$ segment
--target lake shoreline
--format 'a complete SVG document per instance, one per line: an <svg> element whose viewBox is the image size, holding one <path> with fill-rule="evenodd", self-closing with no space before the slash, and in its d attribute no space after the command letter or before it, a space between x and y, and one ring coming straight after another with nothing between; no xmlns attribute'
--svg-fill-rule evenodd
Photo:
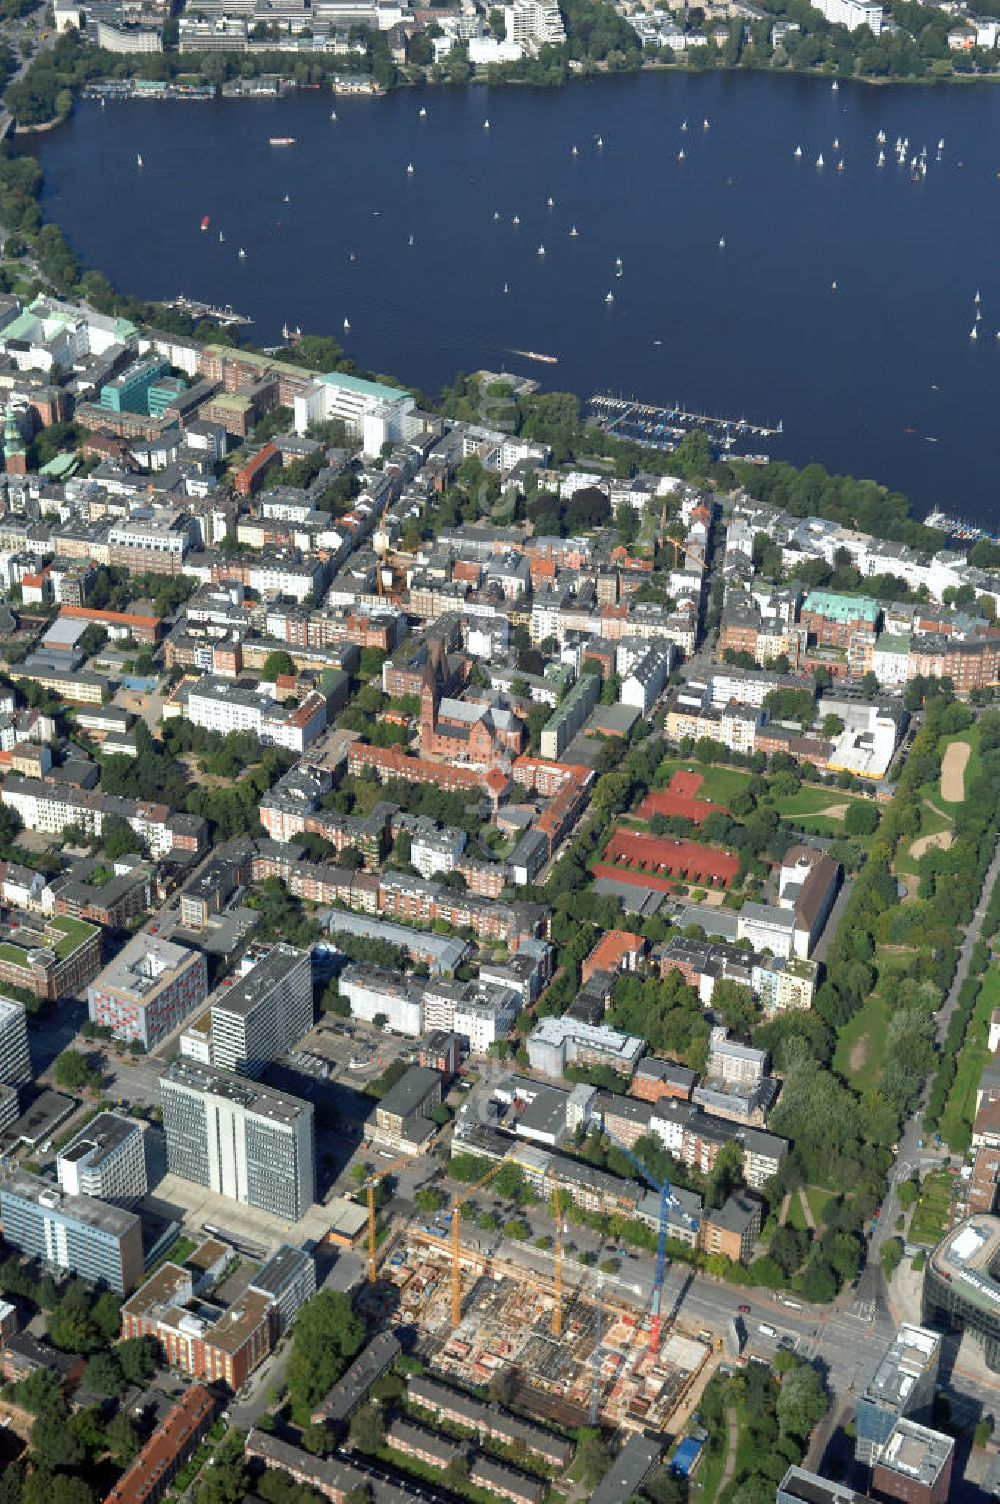
<svg viewBox="0 0 1000 1504"><path fill-rule="evenodd" d="M765 75L692 78L696 70L649 69L649 77L600 75L600 90L447 88L425 96L428 118L417 124L415 90L392 90L376 112L363 100L337 100L338 124L331 122L328 90L268 97L269 112L216 110L210 132L188 109L107 113L91 102L75 110L72 125L23 145L44 167L41 214L64 230L84 267L100 269L123 294L154 303L182 289L215 307L230 304L255 319L254 344L275 344L283 324L335 336L364 370L403 372L433 393L461 372L485 367L540 379L545 390L633 393L646 402L739 418L765 412L784 419L784 434L770 446L771 459L891 480L912 498L915 517L963 497L963 510L982 522L993 505L979 465L955 461L956 443L978 460L983 420L977 368L996 357L991 321L970 369L967 313L925 339L921 322L890 317L897 298L910 308L926 302L907 268L923 262L928 207L943 225L968 215L969 194L993 216L993 198L982 186L995 91L831 91L803 78L780 88ZM880 177L874 170L876 130L921 141L948 136L947 158L920 187L892 161ZM948 282L971 293L982 279L987 319L1000 301L992 274L950 245ZM225 179L206 181L198 168L207 138L227 165ZM91 213L94 193L121 206L122 232ZM882 375L855 359L856 338L878 343ZM514 350L544 350L559 358L551 372L519 360ZM839 175L828 142L839 133L848 171ZM270 135L298 138L291 152L268 152ZM434 208L444 184L451 185L453 210ZM939 386L954 393L953 408L926 394ZM691 136L675 135L685 113L693 119ZM826 172L813 170L819 146L827 155ZM873 235L870 259L854 232Z"/></svg>
<svg viewBox="0 0 1000 1504"><path fill-rule="evenodd" d="M791 65L778 69L767 66L715 64L701 68L680 60L669 62L649 59L635 67L609 68L598 65L581 73L571 69L562 79L533 80L505 77L501 71L493 76L474 76L460 82L427 76L422 78L401 77L387 85L362 96L367 100L384 100L401 93L426 89L448 93L479 88L521 90L532 93L554 92L576 84L647 75L675 75L690 78L714 76L761 76L777 79L811 80L845 87L859 85L875 89L930 88L1000 83L1000 68L990 73L967 74L954 72L937 78L914 75L895 78L858 75L828 69L800 69ZM74 101L86 95L86 89L130 86L135 90L122 101L163 102L181 100L192 103L217 102L268 101L281 95L251 91L237 95L223 93L224 85L216 84L214 96L175 93L153 94L146 80L135 76L124 78L107 75L90 80L74 89ZM320 92L339 94L331 78L319 84L301 84L298 80L282 78L278 82L285 93ZM51 128L63 122L59 119L34 126L15 126L17 135ZM204 74L197 71L181 77L200 88L205 85ZM177 88L178 79L162 81L166 89ZM368 73L345 74L345 77L368 78ZM136 84L144 84L148 87L136 90Z"/></svg>

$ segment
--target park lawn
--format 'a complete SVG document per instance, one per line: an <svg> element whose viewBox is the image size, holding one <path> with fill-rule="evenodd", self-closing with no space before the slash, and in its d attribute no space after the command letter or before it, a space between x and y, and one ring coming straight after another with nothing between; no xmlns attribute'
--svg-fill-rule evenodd
<svg viewBox="0 0 1000 1504"><path fill-rule="evenodd" d="M656 789L666 788L674 772L678 770L702 775L703 781L697 796L705 801L728 805L730 797L744 789L751 779L751 774L735 768L702 765L695 759L685 760L675 759L666 759L660 764L655 782Z"/></svg>
<svg viewBox="0 0 1000 1504"><path fill-rule="evenodd" d="M835 838L843 837L845 833L843 820L821 815L788 816L788 823L795 829L814 835ZM857 840L859 844L866 845L869 837L852 837L851 840Z"/></svg>
<svg viewBox="0 0 1000 1504"><path fill-rule="evenodd" d="M834 788L803 784L795 794L777 798L772 801L773 806L782 817L791 818L801 815L815 815L833 806L846 805L861 801L842 791Z"/></svg>
<svg viewBox="0 0 1000 1504"><path fill-rule="evenodd" d="M810 1185L805 1188L805 1194L817 1228L825 1224L827 1207L830 1203L837 1201L836 1193L817 1186Z"/></svg>
<svg viewBox="0 0 1000 1504"><path fill-rule="evenodd" d="M994 1008L1000 1006L1000 971L993 966L985 975L965 1040L959 1052L955 1077L941 1116L940 1133L952 1150L965 1151L970 1146L978 1085L983 1068L992 1058L987 1045L990 1016Z"/></svg>
<svg viewBox="0 0 1000 1504"><path fill-rule="evenodd" d="M728 1430L723 1420L721 1438L712 1436L704 1449L703 1460L697 1472L696 1497L699 1504L712 1504L717 1495L726 1463L728 1448Z"/></svg>
<svg viewBox="0 0 1000 1504"><path fill-rule="evenodd" d="M932 1172L924 1179L918 1199L913 1211L908 1232L908 1241L925 1246L935 1246L946 1230L950 1219L953 1178L945 1169Z"/></svg>
<svg viewBox="0 0 1000 1504"><path fill-rule="evenodd" d="M921 806L921 826L919 836L925 836L954 828L954 816L941 809L938 803L929 800Z"/></svg>
<svg viewBox="0 0 1000 1504"><path fill-rule="evenodd" d="M804 1213L797 1193L792 1193L788 1214L785 1220L785 1225L803 1232L808 1230Z"/></svg>
<svg viewBox="0 0 1000 1504"><path fill-rule="evenodd" d="M870 995L863 1007L839 1030L837 1044L833 1059L833 1069L844 1077L857 1093L863 1093L875 1087L880 1077L885 1052L888 1011L885 1004L876 992Z"/></svg>

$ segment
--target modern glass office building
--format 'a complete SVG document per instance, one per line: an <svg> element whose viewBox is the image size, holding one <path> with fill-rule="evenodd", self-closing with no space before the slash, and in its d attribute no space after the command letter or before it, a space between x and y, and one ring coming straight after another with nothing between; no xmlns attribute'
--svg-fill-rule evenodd
<svg viewBox="0 0 1000 1504"><path fill-rule="evenodd" d="M925 1268L922 1302L923 1321L947 1328L972 1332L983 1345L986 1364L992 1371L1000 1373L1000 1217L979 1215L966 1220L951 1230L934 1250Z"/></svg>

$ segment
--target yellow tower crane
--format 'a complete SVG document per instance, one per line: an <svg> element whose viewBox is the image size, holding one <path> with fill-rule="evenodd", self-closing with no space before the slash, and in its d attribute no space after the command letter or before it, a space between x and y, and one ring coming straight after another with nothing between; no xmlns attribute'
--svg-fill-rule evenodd
<svg viewBox="0 0 1000 1504"><path fill-rule="evenodd" d="M560 1337L562 1332L562 1276L563 1254L563 1228L557 1175L553 1167L551 1172L555 1223L554 1296L551 1323L551 1332L554 1337Z"/></svg>
<svg viewBox="0 0 1000 1504"><path fill-rule="evenodd" d="M367 1281L373 1285L377 1278L375 1186L382 1180L413 1161L416 1156L403 1156L393 1161L385 1167L369 1174L364 1183L367 1194L368 1238Z"/></svg>
<svg viewBox="0 0 1000 1504"><path fill-rule="evenodd" d="M460 1236L460 1207L488 1183L504 1166L503 1160L491 1167L489 1171L452 1202L451 1211L451 1328L457 1327L461 1319Z"/></svg>

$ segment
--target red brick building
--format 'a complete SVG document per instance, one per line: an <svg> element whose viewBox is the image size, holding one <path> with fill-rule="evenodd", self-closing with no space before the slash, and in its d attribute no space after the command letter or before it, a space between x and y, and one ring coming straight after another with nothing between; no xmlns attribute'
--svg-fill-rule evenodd
<svg viewBox="0 0 1000 1504"><path fill-rule="evenodd" d="M603 852L603 863L628 868L639 872L666 876L691 883L721 886L728 886L739 873L739 859L734 855L692 842L655 837L645 833L616 829Z"/></svg>
<svg viewBox="0 0 1000 1504"><path fill-rule="evenodd" d="M613 930L604 934L584 961L581 968L581 983L586 984L595 973L601 972L616 976L623 970L636 971L639 961L648 949L648 942L639 934L621 930Z"/></svg>
<svg viewBox="0 0 1000 1504"><path fill-rule="evenodd" d="M161 1267L121 1307L122 1339L149 1337L155 1340L165 1362L190 1376L238 1390L271 1350L276 1330L276 1308L268 1295L248 1289L239 1299L239 1303L215 1316L192 1314L193 1288L191 1272L169 1262Z"/></svg>
<svg viewBox="0 0 1000 1504"><path fill-rule="evenodd" d="M249 460L236 474L233 482L235 491L241 496L248 497L256 493L269 471L281 465L281 452L273 443L268 443Z"/></svg>
<svg viewBox="0 0 1000 1504"><path fill-rule="evenodd" d="M645 1102L652 1103L668 1098L686 1101L690 1099L697 1077L697 1073L674 1062L653 1057L644 1057L637 1066L629 1089L631 1095Z"/></svg>
<svg viewBox="0 0 1000 1504"><path fill-rule="evenodd" d="M145 645L156 645L163 633L163 623L160 617L134 612L124 612L71 605L63 605L60 615L66 618L96 623L109 629L112 634L117 630L132 637L136 642Z"/></svg>
<svg viewBox="0 0 1000 1504"><path fill-rule="evenodd" d="M431 644L422 677L420 696L420 747L423 755L444 758L490 768L506 756L520 754L525 735L523 724L512 710L453 699L442 694L441 646L436 642Z"/></svg>
<svg viewBox="0 0 1000 1504"><path fill-rule="evenodd" d="M105 1500L105 1504L157 1504L182 1466L193 1454L211 1426L214 1417L215 1403L209 1391L202 1385L193 1385L183 1396L157 1428Z"/></svg>

